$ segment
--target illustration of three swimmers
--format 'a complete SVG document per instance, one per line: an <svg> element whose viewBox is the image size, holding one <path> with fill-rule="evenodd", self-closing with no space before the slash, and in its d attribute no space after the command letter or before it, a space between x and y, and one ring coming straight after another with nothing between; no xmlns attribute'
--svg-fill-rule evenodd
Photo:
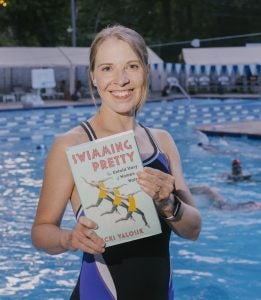
<svg viewBox="0 0 261 300"><path fill-rule="evenodd" d="M121 206L127 210L126 216L115 221L118 222L130 219L134 220L133 213L140 214L146 226L149 227L149 225L145 217L145 215L136 205L136 201L134 195L140 192L140 190L132 192L126 194L122 194L119 189L127 184L122 184L118 186L112 187L106 187L105 182L112 178L110 177L106 178L102 180L96 181L93 180L89 181L82 177L85 183L97 188L99 190L97 202L94 204L87 206L86 209L89 209L93 207L98 207L105 198L111 202L112 202L112 206L111 210L103 212L101 216L108 214L111 214L115 212L119 213L118 207ZM127 200L127 204L123 201L123 200Z"/></svg>

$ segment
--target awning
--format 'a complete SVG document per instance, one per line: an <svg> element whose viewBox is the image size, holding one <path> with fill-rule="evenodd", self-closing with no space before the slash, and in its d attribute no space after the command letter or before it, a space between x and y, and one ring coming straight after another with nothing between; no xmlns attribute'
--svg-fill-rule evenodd
<svg viewBox="0 0 261 300"><path fill-rule="evenodd" d="M38 68L44 68L65 67L70 70L70 91L71 95L74 91L75 83L75 68L78 66L89 66L89 55L90 47L53 47L55 48L47 47L0 47L0 68L13 68L17 67ZM155 52L148 48L149 58L149 62L152 64L159 63L163 63L163 61Z"/></svg>
<svg viewBox="0 0 261 300"><path fill-rule="evenodd" d="M228 65L228 64L232 65L236 65L240 64L244 65L257 64L261 64L261 47L216 47L214 48L186 48L182 49L183 58L186 64L199 65Z"/></svg>

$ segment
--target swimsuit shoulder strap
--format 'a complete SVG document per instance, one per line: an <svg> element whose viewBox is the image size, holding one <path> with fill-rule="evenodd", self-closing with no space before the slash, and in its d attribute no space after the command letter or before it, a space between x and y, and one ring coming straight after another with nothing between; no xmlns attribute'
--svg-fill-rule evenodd
<svg viewBox="0 0 261 300"><path fill-rule="evenodd" d="M150 130L146 127L140 123L139 124L143 129L144 127L144 129L148 136L150 141L153 146L154 150L156 150L160 151L160 148L158 144L152 134Z"/></svg>
<svg viewBox="0 0 261 300"><path fill-rule="evenodd" d="M84 215L82 204L81 203L75 215L77 221L78 219L79 221L80 216Z"/></svg>
<svg viewBox="0 0 261 300"><path fill-rule="evenodd" d="M166 155L160 148L160 147L155 139L152 134L150 130L141 124L139 125L142 127L143 127L148 136L151 143L154 149L154 153L152 156L145 160L143 162L144 165L148 165L155 161L155 158L157 158L157 160L161 161L161 162L165 167L168 171L170 173L169 161Z"/></svg>
<svg viewBox="0 0 261 300"><path fill-rule="evenodd" d="M80 125L85 131L88 136L90 141L96 140L97 138L97 137L95 133L95 132L92 127L88 121L84 121L80 123ZM80 205L75 215L76 215L76 219L78 220L80 216L84 214L83 212L83 208L81 204Z"/></svg>
<svg viewBox="0 0 261 300"><path fill-rule="evenodd" d="M92 141L97 139L96 133L95 135L95 132L92 127L88 121L85 121L80 124L83 128L87 134L91 142Z"/></svg>

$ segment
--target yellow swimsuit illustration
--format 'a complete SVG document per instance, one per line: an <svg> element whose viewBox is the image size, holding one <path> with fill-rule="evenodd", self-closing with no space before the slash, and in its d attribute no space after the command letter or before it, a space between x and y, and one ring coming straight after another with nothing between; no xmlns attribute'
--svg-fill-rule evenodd
<svg viewBox="0 0 261 300"><path fill-rule="evenodd" d="M98 207L101 203L103 199L107 198L108 200L112 200L110 199L108 199L108 193L106 190L106 187L104 182L109 179L110 179L110 177L102 180L97 181L93 181L93 180L89 182L84 178L82 176L82 178L85 182L86 183L90 185L99 189L99 192L97 202L94 204L87 206L86 209L88 209L92 207Z"/></svg>
<svg viewBox="0 0 261 300"><path fill-rule="evenodd" d="M141 210L137 208L136 203L136 201L134 195L140 192L140 190L133 193L134 192L132 192L126 195L125 194L121 194L120 197L128 201L128 207L126 216L115 221L116 222L118 222L130 219L135 220L133 217L133 213L137 213L137 214L141 215L142 218L144 222L147 227L150 227L146 220L145 215Z"/></svg>
<svg viewBox="0 0 261 300"><path fill-rule="evenodd" d="M119 190L122 186L126 185L124 184L121 185L116 187L110 188L106 187L108 188L104 189L107 193L111 193L113 196L113 198L112 199L110 195L107 195L107 199L110 198L111 198L112 202L112 209L101 214L101 216L107 214L111 214L115 212L119 213L118 208L120 206L124 207L124 208L128 209L128 205L126 205L123 201L121 197L120 190Z"/></svg>
<svg viewBox="0 0 261 300"><path fill-rule="evenodd" d="M88 209L94 207L98 207L101 203L104 198L112 203L112 208L110 211L106 211L101 214L101 216L107 214L111 214L115 212L119 213L118 208L120 206L124 207L127 211L126 216L115 221L116 223L122 221L126 220L131 219L135 221L133 217L133 213L140 214L146 226L150 227L146 220L145 215L136 205L136 201L134 195L140 192L140 190L126 194L120 194L120 188L127 184L122 184L122 185L110 188L105 186L105 181L111 178L111 177L98 181L88 181L82 177L83 180L88 184L99 189L98 199L96 203L88 206L85 208ZM127 205L124 201L123 200L127 201Z"/></svg>

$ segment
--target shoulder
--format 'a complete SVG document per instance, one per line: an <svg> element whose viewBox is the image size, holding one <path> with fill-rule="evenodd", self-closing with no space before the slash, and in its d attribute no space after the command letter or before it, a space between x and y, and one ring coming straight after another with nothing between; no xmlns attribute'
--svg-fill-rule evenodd
<svg viewBox="0 0 261 300"><path fill-rule="evenodd" d="M77 126L64 133L57 136L51 148L48 156L52 156L52 155L56 156L59 153L64 152L65 154L65 150L69 147L73 146L89 141L89 139L87 135L81 126Z"/></svg>
<svg viewBox="0 0 261 300"><path fill-rule="evenodd" d="M63 146L68 146L68 147L72 146L89 141L88 135L85 132L83 128L79 125L60 135L56 137L54 144L60 145Z"/></svg>
<svg viewBox="0 0 261 300"><path fill-rule="evenodd" d="M177 150L175 142L173 138L169 132L165 130L161 129L149 128L150 131L153 137L156 141L160 148L164 152L168 154L173 153L173 150L176 154L177 152Z"/></svg>
<svg viewBox="0 0 261 300"><path fill-rule="evenodd" d="M180 171L180 178L182 174L181 160L179 152L175 142L173 138L169 132L165 130L159 129L149 129L153 137L157 143L159 147L161 152L165 155L169 162L171 170L172 170L172 174L174 174L174 167L176 175L178 172L178 168Z"/></svg>
<svg viewBox="0 0 261 300"><path fill-rule="evenodd" d="M161 129L152 128L148 128L151 133L156 140L158 143L158 141L162 141L162 140L166 142L173 142L173 139L169 132L165 130Z"/></svg>

